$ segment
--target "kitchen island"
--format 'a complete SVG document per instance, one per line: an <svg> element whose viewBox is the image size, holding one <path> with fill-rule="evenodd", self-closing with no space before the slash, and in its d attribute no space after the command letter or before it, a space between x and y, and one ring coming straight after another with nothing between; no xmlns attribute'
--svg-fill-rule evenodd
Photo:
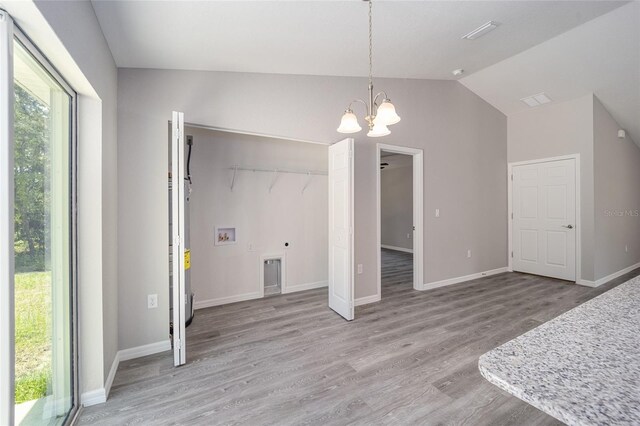
<svg viewBox="0 0 640 426"><path fill-rule="evenodd" d="M487 380L513 395L558 419L570 425L640 425L640 275L481 356L478 364L481 373Z"/></svg>

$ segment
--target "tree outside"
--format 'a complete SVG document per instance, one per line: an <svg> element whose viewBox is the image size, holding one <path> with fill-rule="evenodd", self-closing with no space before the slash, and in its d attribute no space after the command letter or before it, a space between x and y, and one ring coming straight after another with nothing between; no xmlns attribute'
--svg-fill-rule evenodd
<svg viewBox="0 0 640 426"><path fill-rule="evenodd" d="M16 269L15 284L15 304L16 404L46 396L51 376L51 275L46 261L48 234L48 210L50 193L47 178L49 174L48 148L49 138L49 107L19 85L15 84L14 124L15 160L15 262Z"/></svg>

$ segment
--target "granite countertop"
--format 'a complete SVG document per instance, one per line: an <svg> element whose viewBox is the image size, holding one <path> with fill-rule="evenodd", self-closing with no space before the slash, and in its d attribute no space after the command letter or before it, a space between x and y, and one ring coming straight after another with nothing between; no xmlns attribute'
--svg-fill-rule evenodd
<svg viewBox="0 0 640 426"><path fill-rule="evenodd" d="M558 419L570 425L640 425L640 280L639 276L585 303L481 356L479 360L479 370L487 380L513 395Z"/></svg>

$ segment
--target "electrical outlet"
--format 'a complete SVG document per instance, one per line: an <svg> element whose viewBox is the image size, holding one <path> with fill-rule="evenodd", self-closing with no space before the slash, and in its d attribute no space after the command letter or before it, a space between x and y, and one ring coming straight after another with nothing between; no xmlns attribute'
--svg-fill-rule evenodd
<svg viewBox="0 0 640 426"><path fill-rule="evenodd" d="M149 294L148 297L148 309L158 308L158 295L156 294Z"/></svg>
<svg viewBox="0 0 640 426"><path fill-rule="evenodd" d="M467 253L467 258L471 258L472 257L472 253L471 250L468 250Z"/></svg>
<svg viewBox="0 0 640 426"><path fill-rule="evenodd" d="M357 267L357 272L358 274L362 274L363 272L363 264L358 264Z"/></svg>
<svg viewBox="0 0 640 426"><path fill-rule="evenodd" d="M439 209L435 209L435 217L440 217L440 211Z"/></svg>

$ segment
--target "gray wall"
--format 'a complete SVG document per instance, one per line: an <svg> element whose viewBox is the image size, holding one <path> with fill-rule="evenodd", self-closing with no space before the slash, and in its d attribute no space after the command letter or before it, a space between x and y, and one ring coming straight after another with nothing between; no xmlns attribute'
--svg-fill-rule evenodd
<svg viewBox="0 0 640 426"><path fill-rule="evenodd" d="M118 149L120 349L167 340L168 300L166 293L167 248L166 241L167 211L166 171L167 159L167 124L172 110L184 111L187 122L330 143L345 137L335 132L342 112L350 100L366 96L366 78L325 77L236 73L119 69L118 91ZM378 140L366 138L363 132L356 135L355 160L355 261L364 267L364 273L356 276L356 299L377 293L376 279L376 142L422 148L425 152L425 237L424 264L426 281L431 282L502 267L507 265L506 148L506 117L460 84L452 81L376 79L377 89L385 89L396 105L403 120L392 127L392 135ZM145 304L148 293L158 293L161 309L147 310ZM433 218L434 208L441 208L441 218ZM476 254L470 260L465 257L469 248Z"/></svg>
<svg viewBox="0 0 640 426"><path fill-rule="evenodd" d="M594 97L594 107L595 189L595 280L599 279L640 262L640 170L640 149L628 135L626 139L617 139L617 132L620 127L597 98ZM624 251L626 245L629 251Z"/></svg>
<svg viewBox="0 0 640 426"><path fill-rule="evenodd" d="M508 161L513 162L546 158L571 154L580 154L581 181L580 186L581 228L581 259L582 279L594 280L594 176L593 129L593 95L589 95L574 100L535 108L511 115L508 119Z"/></svg>
<svg viewBox="0 0 640 426"><path fill-rule="evenodd" d="M406 237L413 235L413 169L410 163L409 165L400 167L381 170L380 184L381 190L381 244L388 246L413 249L413 239Z"/></svg>
<svg viewBox="0 0 640 426"><path fill-rule="evenodd" d="M327 171L328 146L235 134L187 127L187 133L194 136L191 165L192 187L190 207L191 265L192 288L196 296L196 307L222 303L230 298L253 297L260 293L261 255L284 254L286 258L286 278L288 291L311 286L326 286L328 270L327 202L328 188L327 176L313 176L303 195L302 190L309 178L303 174L279 174L271 192L272 173L244 171L237 171L233 191L230 187L233 171L228 169L235 165L273 169L315 170ZM238 243L231 245L215 246L215 226L235 226Z"/></svg>

